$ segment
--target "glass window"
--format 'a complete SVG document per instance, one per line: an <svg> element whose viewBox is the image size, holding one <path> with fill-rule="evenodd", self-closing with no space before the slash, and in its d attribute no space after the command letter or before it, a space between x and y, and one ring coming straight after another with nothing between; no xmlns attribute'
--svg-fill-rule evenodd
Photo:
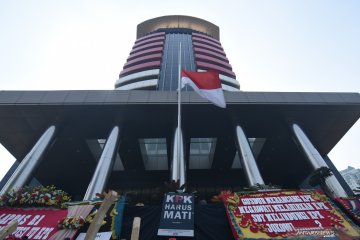
<svg viewBox="0 0 360 240"><path fill-rule="evenodd" d="M166 139L164 138L152 138L150 139L139 139L139 142L142 156L145 168L145 170L167 170L168 168L167 146Z"/></svg>
<svg viewBox="0 0 360 240"><path fill-rule="evenodd" d="M234 169L238 169L242 168L238 152L237 150L233 161L232 166L231 168Z"/></svg>
<svg viewBox="0 0 360 240"><path fill-rule="evenodd" d="M248 141L252 151L255 160L257 159L265 143L266 139L267 138L248 138ZM241 158L237 150L232 164L232 168L235 169L242 168L240 159Z"/></svg>
<svg viewBox="0 0 360 240"><path fill-rule="evenodd" d="M158 90L163 91L173 91L177 90L178 84L179 49L180 43L181 41L181 68L190 71L196 71L194 54L193 50L192 39L191 34L177 33L167 33L165 39L164 48L161 66L160 75L158 86ZM186 87L185 91L192 89L187 87Z"/></svg>
<svg viewBox="0 0 360 240"><path fill-rule="evenodd" d="M210 169L212 164L216 143L216 138L191 138L190 143L190 152L189 165L189 169Z"/></svg>
<svg viewBox="0 0 360 240"><path fill-rule="evenodd" d="M95 160L95 161L99 161L100 158L104 147L106 142L106 139L88 139L90 140L86 140L87 144L92 155ZM122 161L118 153L116 153L116 156L113 168L114 171L123 171L124 169Z"/></svg>

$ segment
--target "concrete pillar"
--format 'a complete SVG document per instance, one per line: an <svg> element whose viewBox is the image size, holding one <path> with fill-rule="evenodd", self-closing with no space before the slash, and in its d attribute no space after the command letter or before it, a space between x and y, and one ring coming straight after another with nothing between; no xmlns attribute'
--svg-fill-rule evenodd
<svg viewBox="0 0 360 240"><path fill-rule="evenodd" d="M103 193L109 177L111 173L113 165L115 160L118 147L119 141L120 130L118 126L114 126L112 130L108 137L104 147L103 151L91 180L83 200L91 200L96 198L96 193Z"/></svg>
<svg viewBox="0 0 360 240"><path fill-rule="evenodd" d="M32 176L34 171L42 159L45 153L53 139L56 131L56 126L52 125L45 131L30 151L21 162L7 182L2 189L0 193L1 195L9 191L14 188L22 187L27 184Z"/></svg>
<svg viewBox="0 0 360 240"><path fill-rule="evenodd" d="M296 138L296 139L307 158L313 169L315 170L321 167L328 167L328 166L322 157L303 131L300 127L300 126L296 124L292 124L292 129ZM329 189L329 190L333 192L334 196L339 197L346 197L347 195L345 191L338 181L335 177L336 176L332 176L326 179L326 184Z"/></svg>
<svg viewBox="0 0 360 240"><path fill-rule="evenodd" d="M172 156L171 173L171 180L175 181L175 182L179 180L180 184L180 186L184 185L186 182L186 165L184 155L184 143L182 131L177 128L176 129L174 134L173 143L173 152Z"/></svg>
<svg viewBox="0 0 360 240"><path fill-rule="evenodd" d="M240 155L240 160L246 175L249 186L252 186L256 184L264 184L264 182L260 173L256 162L252 152L246 136L241 126L237 125L235 129L236 135L236 144L238 151Z"/></svg>

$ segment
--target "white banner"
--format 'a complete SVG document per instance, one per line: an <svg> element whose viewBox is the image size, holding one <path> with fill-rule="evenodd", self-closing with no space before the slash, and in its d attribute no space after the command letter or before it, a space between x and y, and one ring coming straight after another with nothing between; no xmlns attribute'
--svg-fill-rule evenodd
<svg viewBox="0 0 360 240"><path fill-rule="evenodd" d="M111 237L112 233L110 232L101 232L97 233L97 234L95 238L95 240L109 240ZM84 240L85 238L86 233L80 233L76 240Z"/></svg>

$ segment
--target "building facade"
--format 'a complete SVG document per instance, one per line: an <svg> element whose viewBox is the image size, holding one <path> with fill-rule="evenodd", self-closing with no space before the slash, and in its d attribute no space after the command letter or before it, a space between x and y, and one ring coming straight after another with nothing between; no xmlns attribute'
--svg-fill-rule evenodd
<svg viewBox="0 0 360 240"><path fill-rule="evenodd" d="M307 178L317 167L326 166L333 170L334 176L327 180L327 184L335 196L344 196L353 194L327 155L342 137L360 117L360 97L358 93L304 93L242 92L220 42L219 28L213 24L197 18L182 16L166 16L146 21L138 25L137 39L115 85L116 90L100 91L0 91L0 141L18 160L1 183L2 194L12 188L34 183L45 185L53 184L73 195L75 200L92 199L97 193L112 189L122 192L135 191L141 195L144 202L151 202L155 193L164 186L164 182L178 181L190 191L197 191L204 200L224 189L237 190L257 184L275 184L287 189L309 188ZM227 105L227 109L219 109L198 96L188 88L182 95L182 129L177 129L177 105L178 53L182 53L181 68L192 71L203 71L214 69L219 71Z"/></svg>
<svg viewBox="0 0 360 240"><path fill-rule="evenodd" d="M344 170L340 171L341 174L345 180L352 190L360 187L360 169L355 169L354 167L348 166L348 168Z"/></svg>

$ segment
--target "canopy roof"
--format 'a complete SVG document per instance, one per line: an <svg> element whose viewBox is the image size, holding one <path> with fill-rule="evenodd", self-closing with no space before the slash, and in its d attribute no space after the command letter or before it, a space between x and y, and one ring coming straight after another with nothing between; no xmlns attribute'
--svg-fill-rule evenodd
<svg viewBox="0 0 360 240"><path fill-rule="evenodd" d="M37 169L36 178L43 183L54 184L60 187L80 194L85 191L98 159L92 148L94 141L105 140L115 123L122 127L119 151L124 171L115 171L109 182L118 184L112 189L145 186L154 187L160 185L170 176L168 171L171 160L171 144L177 119L177 92L102 90L84 90L82 91L0 91L0 142L16 158L21 161L46 129L53 124L59 126L57 140L46 156L46 161ZM241 123L248 138L258 139L265 143L257 157L257 162L265 180L290 188L296 188L310 170L302 154L291 139L290 123L295 122L299 124L322 155L326 156L329 152L360 117L360 95L356 93L301 93L249 92L224 92L228 108L222 109L209 103L193 92L183 92L182 125L188 150L193 139L206 138L216 142L210 169L189 169L188 180L195 186L216 186L207 179L214 179L219 186L246 185L243 170L232 168L236 151L234 136L234 123ZM145 166L144 151L141 144L147 139L160 139L165 144L168 158L167 170L148 171ZM58 169L62 170L62 179L57 175ZM79 179L75 186L72 179Z"/></svg>

